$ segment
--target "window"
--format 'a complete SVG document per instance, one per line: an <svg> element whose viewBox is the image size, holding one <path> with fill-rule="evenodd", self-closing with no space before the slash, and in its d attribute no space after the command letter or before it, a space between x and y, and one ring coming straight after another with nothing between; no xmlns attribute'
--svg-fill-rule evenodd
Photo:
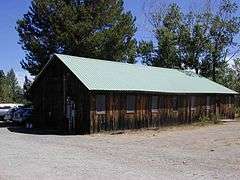
<svg viewBox="0 0 240 180"><path fill-rule="evenodd" d="M172 106L174 111L177 111L178 109L178 100L177 96L174 96L172 100Z"/></svg>
<svg viewBox="0 0 240 180"><path fill-rule="evenodd" d="M232 101L231 96L228 96L228 107L231 108Z"/></svg>
<svg viewBox="0 0 240 180"><path fill-rule="evenodd" d="M195 106L195 96L191 96L191 110L195 110L196 109Z"/></svg>
<svg viewBox="0 0 240 180"><path fill-rule="evenodd" d="M106 103L105 99L105 95L97 95L96 98L96 110L97 114L105 114L106 110L106 108L105 101Z"/></svg>
<svg viewBox="0 0 240 180"><path fill-rule="evenodd" d="M158 96L152 96L151 107L151 111L154 112L158 112Z"/></svg>
<svg viewBox="0 0 240 180"><path fill-rule="evenodd" d="M134 113L135 111L135 96L131 95L128 95L127 98L127 113Z"/></svg>
<svg viewBox="0 0 240 180"><path fill-rule="evenodd" d="M209 110L210 108L210 103L211 97L209 96L207 96L206 103L206 109Z"/></svg>

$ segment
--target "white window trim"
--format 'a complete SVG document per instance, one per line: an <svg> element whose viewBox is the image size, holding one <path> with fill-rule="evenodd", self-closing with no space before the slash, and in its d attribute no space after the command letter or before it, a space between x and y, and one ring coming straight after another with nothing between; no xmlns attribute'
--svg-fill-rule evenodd
<svg viewBox="0 0 240 180"><path fill-rule="evenodd" d="M101 115L102 114L106 114L106 111L96 111L96 114Z"/></svg>
<svg viewBox="0 0 240 180"><path fill-rule="evenodd" d="M151 109L151 112L156 113L160 112L159 111L159 109Z"/></svg>
<svg viewBox="0 0 240 180"><path fill-rule="evenodd" d="M127 113L135 113L135 111L133 110L127 110Z"/></svg>

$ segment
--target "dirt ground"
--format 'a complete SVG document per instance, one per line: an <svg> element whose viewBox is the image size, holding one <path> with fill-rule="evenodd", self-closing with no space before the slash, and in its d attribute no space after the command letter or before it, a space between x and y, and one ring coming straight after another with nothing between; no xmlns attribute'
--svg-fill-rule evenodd
<svg viewBox="0 0 240 180"><path fill-rule="evenodd" d="M155 131L153 130L130 132L115 135L105 134L87 135L83 136L79 135L56 135L46 134L44 135L13 132L6 128L0 128L0 179L95 179L154 179L239 179L240 175L240 121L235 122L229 122L219 125L213 125L205 127L194 127L190 126L173 128L166 128Z"/></svg>

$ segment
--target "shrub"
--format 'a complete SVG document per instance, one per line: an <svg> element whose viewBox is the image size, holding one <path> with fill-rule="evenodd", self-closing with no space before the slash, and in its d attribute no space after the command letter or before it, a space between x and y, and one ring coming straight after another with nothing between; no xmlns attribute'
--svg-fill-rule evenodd
<svg viewBox="0 0 240 180"><path fill-rule="evenodd" d="M235 107L235 113L237 117L240 117L240 107Z"/></svg>
<svg viewBox="0 0 240 180"><path fill-rule="evenodd" d="M208 116L201 116L199 119L200 124L202 125L211 123L215 124L219 123L219 117L213 113L212 113Z"/></svg>
<svg viewBox="0 0 240 180"><path fill-rule="evenodd" d="M219 118L216 114L212 113L210 115L210 119L212 123L216 124L220 122L219 119Z"/></svg>

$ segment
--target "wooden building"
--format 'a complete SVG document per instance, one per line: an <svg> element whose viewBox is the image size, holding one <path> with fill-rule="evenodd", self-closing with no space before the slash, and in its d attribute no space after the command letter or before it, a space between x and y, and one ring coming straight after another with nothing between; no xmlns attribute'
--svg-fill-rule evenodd
<svg viewBox="0 0 240 180"><path fill-rule="evenodd" d="M63 55L55 54L35 80L30 90L34 107L34 126L43 126L49 128L55 128L67 130L79 133L94 133L102 131L129 129L134 129L146 127L156 127L176 123L189 123L195 121L204 116L216 115L222 118L234 118L234 96L238 93L194 73L175 69L159 68L140 65L115 62L92 59Z"/></svg>

